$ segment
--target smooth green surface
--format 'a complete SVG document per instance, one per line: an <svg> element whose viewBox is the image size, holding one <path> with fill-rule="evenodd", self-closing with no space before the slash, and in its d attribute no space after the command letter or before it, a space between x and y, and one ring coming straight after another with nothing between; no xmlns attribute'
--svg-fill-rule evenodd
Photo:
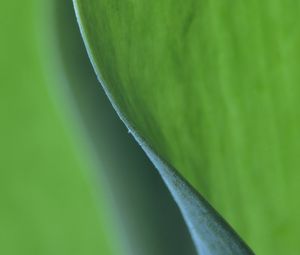
<svg viewBox="0 0 300 255"><path fill-rule="evenodd" d="M95 198L94 182L90 177L93 166L84 151L81 143L74 139L74 131L60 104L57 108L49 95L48 87L57 86L58 79L52 71L44 69L47 59L41 57L51 53L40 42L48 38L41 39L40 26L44 21L46 11L50 11L51 2L36 0L24 1L0 1L0 28L1 32L0 49L0 187L0 254L13 255L59 255L106 254L110 255L121 254L117 237L112 220L112 215L108 208L107 195L102 186L97 190L99 197ZM46 25L43 29L47 36L51 33ZM43 50L48 53L44 55L39 50Z"/></svg>
<svg viewBox="0 0 300 255"><path fill-rule="evenodd" d="M158 155L178 170L219 211L258 254L295 254L298 250L297 238L300 234L299 212L300 208L297 197L300 191L298 169L300 165L299 116L300 74L298 70L300 56L299 43L299 2L290 0L219 1L215 0L197 1L160 1L76 0L78 11L96 68L101 75L113 100L129 123Z"/></svg>

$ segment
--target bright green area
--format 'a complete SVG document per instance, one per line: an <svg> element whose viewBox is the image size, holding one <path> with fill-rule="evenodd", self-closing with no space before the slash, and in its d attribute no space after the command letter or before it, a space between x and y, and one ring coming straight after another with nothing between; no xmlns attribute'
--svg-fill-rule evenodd
<svg viewBox="0 0 300 255"><path fill-rule="evenodd" d="M83 29L96 67L116 104L129 123L159 155L177 169L219 211L258 254L296 254L298 250L298 238L300 234L299 206L300 180L299 168L300 164L299 116L300 74L298 70L300 63L300 25L299 21L300 3L292 0L255 0L245 1L189 0L183 1L157 0L153 1L141 0L77 0L76 2Z"/></svg>
<svg viewBox="0 0 300 255"><path fill-rule="evenodd" d="M93 167L83 151L80 143L73 141L74 131L71 125L66 125L69 119L63 121L64 111L55 106L48 92L50 86L57 86L58 78L49 70L44 70L46 59L42 59L39 50L50 51L39 44L41 36L38 32L44 16L42 7L49 1L31 0L25 1L2 1L0 5L0 29L1 33L0 48L0 117L0 200L1 204L0 215L0 254L13 255L62 255L103 254L107 255L120 254L117 237L114 233L112 218L106 203L103 189L99 188L96 192L103 192L101 198L95 198L89 174ZM50 29L43 34L50 36Z"/></svg>

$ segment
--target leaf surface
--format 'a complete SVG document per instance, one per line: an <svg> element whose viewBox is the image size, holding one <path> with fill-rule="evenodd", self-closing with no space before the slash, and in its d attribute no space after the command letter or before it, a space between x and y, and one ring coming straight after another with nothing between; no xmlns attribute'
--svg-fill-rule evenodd
<svg viewBox="0 0 300 255"><path fill-rule="evenodd" d="M211 235L220 239L204 241L198 219L209 220L207 214L201 214L201 208L210 208L204 199L196 194L193 189L201 193L250 245L258 254L297 253L297 238L299 234L299 203L297 199L300 190L298 169L299 165L299 117L300 74L297 70L299 63L299 4L291 0L285 1L281 0L221 1L214 0L198 1L189 0L185 1L75 0L75 6L84 39L95 69L109 97L123 120L156 165L177 201L190 228L199 250L214 254L231 254L233 247L241 247L247 253L245 246L240 246L240 241L225 223L218 224L227 234L223 235L207 222ZM182 191L188 191L188 197L180 195ZM199 208L192 209L198 202ZM172 181L172 176L180 182ZM223 243L222 238L229 239ZM240 254L237 249L234 254Z"/></svg>

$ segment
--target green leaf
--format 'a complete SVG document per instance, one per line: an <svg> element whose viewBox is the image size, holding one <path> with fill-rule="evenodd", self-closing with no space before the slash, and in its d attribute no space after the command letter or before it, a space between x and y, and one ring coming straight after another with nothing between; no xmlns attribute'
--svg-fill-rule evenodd
<svg viewBox="0 0 300 255"><path fill-rule="evenodd" d="M206 241L200 233L203 229L196 220L206 220L211 214L199 215L199 208L190 208L203 200L189 191L189 197L178 198L180 193L190 189L180 189L186 180L211 203L258 254L296 254L298 245L297 237L300 231L298 195L300 191L298 168L300 164L299 119L300 74L298 70L299 62L299 4L291 0L278 0L224 1L210 0L198 1L188 0L184 1L84 0L75 0L75 6L84 39L96 71L118 113L155 163L157 156L172 167L156 164L177 201L186 219L194 233L194 239L199 242L198 249L214 246L214 249L225 249L221 239L228 239L219 235L219 241ZM170 178L179 176L174 167L185 179L179 178L179 187ZM210 228L212 235L218 236L214 228ZM240 242L233 233L232 242ZM222 222L221 229L228 231Z"/></svg>

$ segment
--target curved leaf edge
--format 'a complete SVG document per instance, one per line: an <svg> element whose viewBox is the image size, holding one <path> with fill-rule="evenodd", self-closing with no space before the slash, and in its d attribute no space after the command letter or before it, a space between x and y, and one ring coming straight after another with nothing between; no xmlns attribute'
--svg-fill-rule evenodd
<svg viewBox="0 0 300 255"><path fill-rule="evenodd" d="M74 9L81 34L90 60L97 77L104 91L116 112L119 117L144 151L156 168L164 181L177 204L188 227L195 245L198 254L205 255L230 255L234 254L249 255L254 253L250 248L239 236L233 229L211 205L183 178L179 172L168 163L164 161L146 141L140 133L133 127L125 114L121 112L114 98L104 80L93 56L93 52L90 46L88 37L85 32L83 19L81 19L80 10L76 0L73 0Z"/></svg>

